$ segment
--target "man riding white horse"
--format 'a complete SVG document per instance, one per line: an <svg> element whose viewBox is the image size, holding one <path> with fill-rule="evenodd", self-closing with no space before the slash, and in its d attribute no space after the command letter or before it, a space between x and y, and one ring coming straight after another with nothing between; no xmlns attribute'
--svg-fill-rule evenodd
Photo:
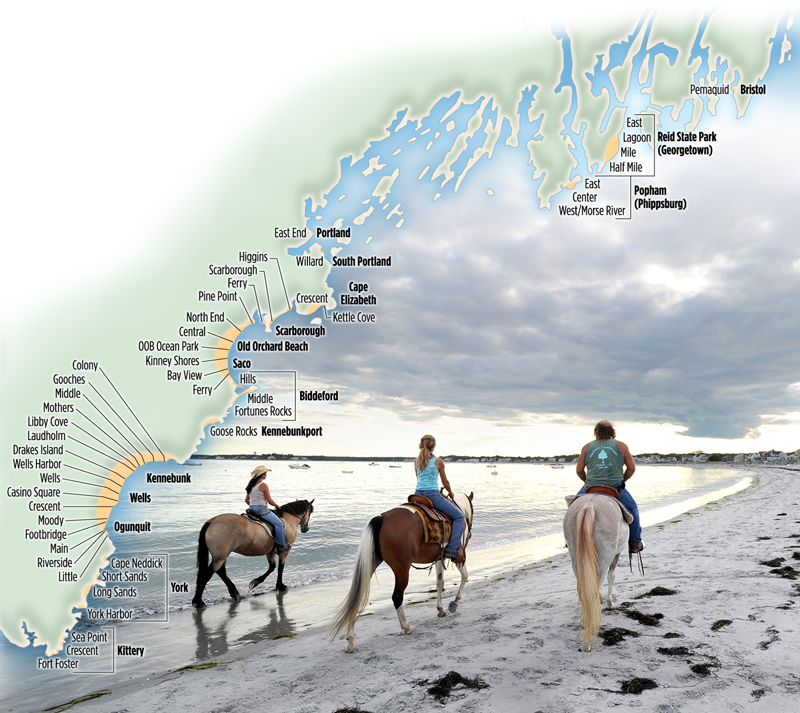
<svg viewBox="0 0 800 713"><path fill-rule="evenodd" d="M587 487L598 485L610 486L618 491L618 499L633 516L633 521L630 525L629 550L633 553L640 552L644 547L638 509L636 503L626 487L627 482L633 475L636 468L628 446L623 442L615 440L615 429L608 420L600 420L594 428L595 440L585 445L580 454L576 468L577 475L585 484L578 494L583 494Z"/></svg>

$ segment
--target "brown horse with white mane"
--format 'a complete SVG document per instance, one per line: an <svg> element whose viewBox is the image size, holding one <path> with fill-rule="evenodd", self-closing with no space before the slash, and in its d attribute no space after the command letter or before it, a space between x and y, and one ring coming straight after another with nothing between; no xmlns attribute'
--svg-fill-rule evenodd
<svg viewBox="0 0 800 713"><path fill-rule="evenodd" d="M346 652L354 652L358 650L354 643L354 624L368 603L371 578L379 564L384 560L391 568L395 577L395 585L392 597L402 631L407 634L414 634L414 629L409 623L402 608L404 592L408 584L410 567L414 564L436 564L437 580L437 604L438 614L441 618L446 614L442 606L443 582L443 567L441 557L441 546L436 543L425 543L422 523L418 514L406 507L397 507L373 518L363 530L350 590L345 600L329 626L329 638L334 640L342 631L346 631L347 643ZM467 543L473 520L472 494L455 494L455 503L464 514L466 523L462 542ZM464 563L455 563L461 575L461 583L453 602L448 606L451 612L455 612L469 574Z"/></svg>
<svg viewBox="0 0 800 713"><path fill-rule="evenodd" d="M261 584L276 567L275 541L263 526L242 515L222 514L212 518L203 525L198 538L196 591L191 603L195 608L205 607L202 597L206 585L215 573L223 580L232 598L237 601L240 597L236 587L227 576L225 562L232 552L247 556L266 556L270 567L265 573L250 582L248 588L252 589ZM310 517L313 511L313 501L299 500L282 506L276 513L284 520L287 540L291 546L297 538L298 529L304 533L308 531ZM283 592L287 589L282 580L284 566L288 551L278 556L278 571L276 589Z"/></svg>

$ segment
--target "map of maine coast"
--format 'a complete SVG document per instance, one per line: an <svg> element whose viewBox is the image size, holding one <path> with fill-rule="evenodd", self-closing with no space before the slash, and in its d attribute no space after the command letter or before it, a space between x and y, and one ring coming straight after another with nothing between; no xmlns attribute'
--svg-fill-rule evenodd
<svg viewBox="0 0 800 713"><path fill-rule="evenodd" d="M48 657L61 651L82 615L112 623L131 614L111 597L102 611L86 612L92 587L135 589L137 577L161 576L159 553L144 547L138 560L110 564L126 573L112 581L106 569L115 553L115 538L151 532L145 507L150 495L125 485L135 472L153 486L192 480L181 464L210 443L237 445L251 439L247 452L311 452L340 407L335 375L326 377L326 342L336 330L377 329L385 313L381 289L386 280L401 280L415 266L397 261L397 245L416 239L440 216L525 195L543 220L593 222L603 230L659 212L667 220L700 209L685 186L663 178L664 166L686 161L713 180L715 150L726 140L722 122L745 122L790 80L797 30L793 13L765 15L760 22L743 23L719 11L667 17L654 10L609 21L603 28L558 25L532 30L504 45L476 46L444 61L414 57L409 104L389 106L394 89L382 82L361 89L372 98L347 105L346 118L367 129L358 152L334 156L338 126L328 113L301 111L302 99L279 108L244 164L203 208L166 235L157 254L138 255L123 273L102 277L52 301L44 312L7 330L2 391L3 540L7 545L0 629L17 646L45 644ZM113 508L121 501L142 507L141 516L120 519ZM457 65L470 80L448 84ZM317 102L335 94L334 79Z"/></svg>

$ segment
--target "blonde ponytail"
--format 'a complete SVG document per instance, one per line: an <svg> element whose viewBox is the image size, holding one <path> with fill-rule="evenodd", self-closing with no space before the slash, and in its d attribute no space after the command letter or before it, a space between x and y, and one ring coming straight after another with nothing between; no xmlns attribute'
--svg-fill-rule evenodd
<svg viewBox="0 0 800 713"><path fill-rule="evenodd" d="M415 464L417 470L424 470L427 466L433 454L433 451L436 445L436 441L434 437L430 435L424 435L420 440L419 447L420 451L417 457Z"/></svg>

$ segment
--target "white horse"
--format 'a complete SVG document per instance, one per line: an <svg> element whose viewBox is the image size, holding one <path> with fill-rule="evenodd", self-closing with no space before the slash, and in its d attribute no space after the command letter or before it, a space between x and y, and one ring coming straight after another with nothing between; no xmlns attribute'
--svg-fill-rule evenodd
<svg viewBox="0 0 800 713"><path fill-rule="evenodd" d="M412 564L435 564L437 576L437 603L438 617L447 616L442 604L443 586L443 572L440 545L435 543L425 543L422 521L417 513L401 505L373 518L364 528L356 559L356 564L349 592L329 626L329 637L332 641L342 632L346 633L347 642L346 652L354 652L358 650L354 642L354 624L368 603L371 578L381 561L385 561L391 568L395 576L395 585L392 598L402 631L406 634L413 634L415 630L408 621L403 609L403 596L409 580L409 572ZM455 503L465 515L465 525L462 537L462 545L466 548L471 530L473 517L472 496L459 493L454 496ZM450 612L455 612L468 576L465 563L455 565L461 575L461 583L454 599L449 606Z"/></svg>
<svg viewBox="0 0 800 713"><path fill-rule="evenodd" d="M569 506L564 519L563 528L571 558L573 571L577 579L577 590L582 609L581 622L583 637L580 651L589 651L600 630L602 592L601 587L603 578L607 577L608 586L606 604L609 609L614 609L612 594L615 571L620 555L627 547L629 536L628 522L632 520L630 514L625 515L620 505L613 497L599 494L586 494L579 497L571 496L565 498Z"/></svg>

